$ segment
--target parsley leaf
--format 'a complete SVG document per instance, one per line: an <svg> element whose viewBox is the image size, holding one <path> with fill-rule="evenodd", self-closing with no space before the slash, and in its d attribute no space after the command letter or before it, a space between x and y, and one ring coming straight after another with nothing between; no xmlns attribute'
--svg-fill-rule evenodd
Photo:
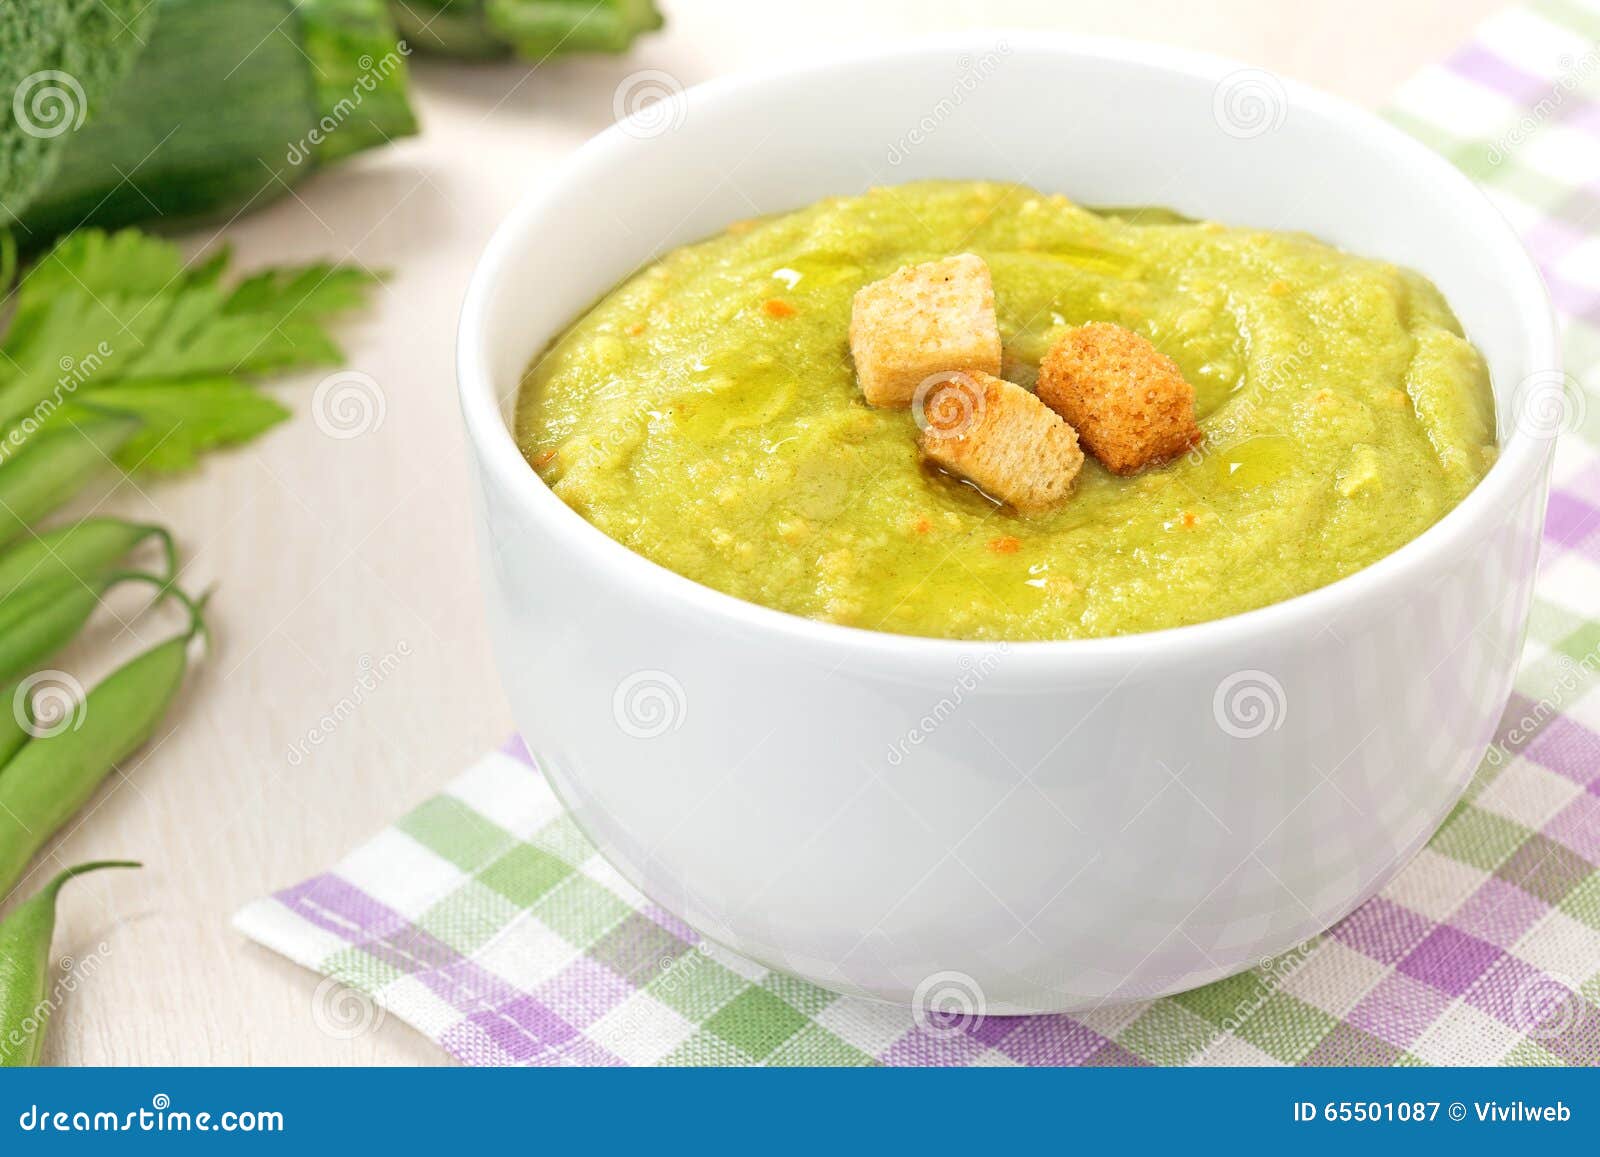
<svg viewBox="0 0 1600 1157"><path fill-rule="evenodd" d="M291 415L280 403L237 379L221 378L178 383L138 382L86 393L72 405L84 411L123 414L139 418L142 426L117 454L117 461L127 469L157 472L172 472L191 468L205 450L250 440Z"/></svg>
<svg viewBox="0 0 1600 1157"><path fill-rule="evenodd" d="M20 448L36 431L90 412L129 415L141 420L141 430L116 456L126 469L168 471L189 468L204 450L246 441L285 418L289 411L257 390L248 380L260 374L342 362L342 354L324 326L332 315L360 306L375 278L363 270L323 263L258 272L230 288L223 283L230 255L225 248L186 268L174 244L131 229L112 233L83 229L65 238L25 274L15 292L13 317L0 340L0 443Z"/></svg>

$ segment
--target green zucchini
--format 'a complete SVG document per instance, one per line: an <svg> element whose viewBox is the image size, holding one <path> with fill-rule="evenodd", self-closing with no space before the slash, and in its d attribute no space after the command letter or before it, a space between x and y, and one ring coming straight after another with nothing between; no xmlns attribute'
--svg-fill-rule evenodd
<svg viewBox="0 0 1600 1157"><path fill-rule="evenodd" d="M99 0L92 0L77 26L62 29L56 39L85 56L93 45L110 54L142 41L120 73L105 66L80 81L88 111L81 126L42 142L13 126L6 135L28 139L29 155L44 153L45 179L4 200L0 227L9 211L23 249L35 251L58 234L86 225L114 227L160 217L223 219L271 200L318 167L416 130L407 97L406 45L399 37L383 0L162 0L133 4L151 24L137 40L92 17ZM29 63L56 59L40 49Z"/></svg>
<svg viewBox="0 0 1600 1157"><path fill-rule="evenodd" d="M106 106L105 95L119 87L141 52L156 16L154 6L134 0L8 0L0 10L0 95L6 103L0 118L0 228L15 217L48 183L60 161L63 143Z"/></svg>
<svg viewBox="0 0 1600 1157"><path fill-rule="evenodd" d="M392 0L392 9L401 33L421 50L446 55L472 57L504 55L512 52L538 62L552 55L587 51L617 53L625 52L639 34L661 28L663 20L652 0Z"/></svg>

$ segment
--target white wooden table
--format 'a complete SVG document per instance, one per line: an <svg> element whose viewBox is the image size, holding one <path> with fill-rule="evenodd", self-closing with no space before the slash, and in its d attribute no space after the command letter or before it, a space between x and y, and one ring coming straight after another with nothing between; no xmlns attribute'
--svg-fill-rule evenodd
<svg viewBox="0 0 1600 1157"><path fill-rule="evenodd" d="M452 361L456 314L471 267L494 225L552 164L611 121L613 91L628 73L656 67L689 84L731 71L795 61L835 48L984 23L1135 35L1223 53L1376 106L1412 71L1447 54L1497 0L1228 0L1198 5L1176 0L806 0L668 0L669 27L624 58L562 59L538 68L417 62L412 77L424 135L324 174L227 230L241 265L334 257L393 271L368 313L340 329L355 368L382 390L383 423L359 438L330 438L309 416L315 373L280 388L297 417L251 447L212 457L196 476L114 495L111 509L158 519L179 530L192 588L216 581L214 651L186 688L171 737L107 792L57 850L65 862L115 855L144 858L145 870L86 878L65 896L55 953L82 957L105 945L103 966L70 997L52 1025L46 1061L73 1064L430 1064L444 1059L433 1045L394 1019L351 1041L320 1032L310 1012L317 977L241 939L227 921L243 902L331 865L512 728L491 664L474 571ZM292 746L345 698L365 699L307 759L291 758ZM364 664L406 652L372 692L353 691Z"/></svg>

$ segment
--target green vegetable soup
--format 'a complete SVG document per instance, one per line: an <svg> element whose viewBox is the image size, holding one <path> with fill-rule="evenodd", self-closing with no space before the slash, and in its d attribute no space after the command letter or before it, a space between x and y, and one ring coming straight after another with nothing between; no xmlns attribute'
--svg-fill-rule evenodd
<svg viewBox="0 0 1600 1157"><path fill-rule="evenodd" d="M602 531L655 562L723 592L782 611L860 627L928 636L1021 640L1107 636L1194 623L1261 607L1318 588L1373 562L1420 534L1470 492L1495 458L1494 412L1486 368L1436 289L1419 274L1337 250L1308 236L1192 222L1159 211L1094 211L1012 184L943 181L884 188L748 223L668 254L614 290L557 339L527 372L516 417L520 448L557 495ZM1026 518L923 462L908 412L869 408L858 390L846 340L854 292L897 268L970 250L991 267L1007 378L1030 388L1044 352L1068 326L1108 320L1147 336L1194 384L1204 443L1183 459L1116 478L1090 460L1065 503Z"/></svg>

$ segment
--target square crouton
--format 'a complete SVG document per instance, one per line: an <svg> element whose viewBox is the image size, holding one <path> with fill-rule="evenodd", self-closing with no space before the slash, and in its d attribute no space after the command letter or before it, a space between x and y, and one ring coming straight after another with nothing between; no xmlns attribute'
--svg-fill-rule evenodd
<svg viewBox="0 0 1600 1157"><path fill-rule="evenodd" d="M1202 439L1195 418L1195 393L1175 363L1140 335L1118 325L1095 322L1070 330L1046 353L1037 383L1038 397L1076 428L1085 448L1114 474L1127 475L1187 451Z"/></svg>
<svg viewBox="0 0 1600 1157"><path fill-rule="evenodd" d="M848 337L859 383L867 402L878 407L903 407L909 405L919 384L938 372L960 370L999 374L1001 350L990 271L981 257L968 253L920 265L908 266L856 292Z"/></svg>
<svg viewBox="0 0 1600 1157"><path fill-rule="evenodd" d="M1075 430L1026 389L983 372L954 372L942 375L920 391L912 409L922 431L921 444L924 455L944 468L973 482L988 494L1024 513L1044 510L1066 497L1084 461Z"/></svg>

